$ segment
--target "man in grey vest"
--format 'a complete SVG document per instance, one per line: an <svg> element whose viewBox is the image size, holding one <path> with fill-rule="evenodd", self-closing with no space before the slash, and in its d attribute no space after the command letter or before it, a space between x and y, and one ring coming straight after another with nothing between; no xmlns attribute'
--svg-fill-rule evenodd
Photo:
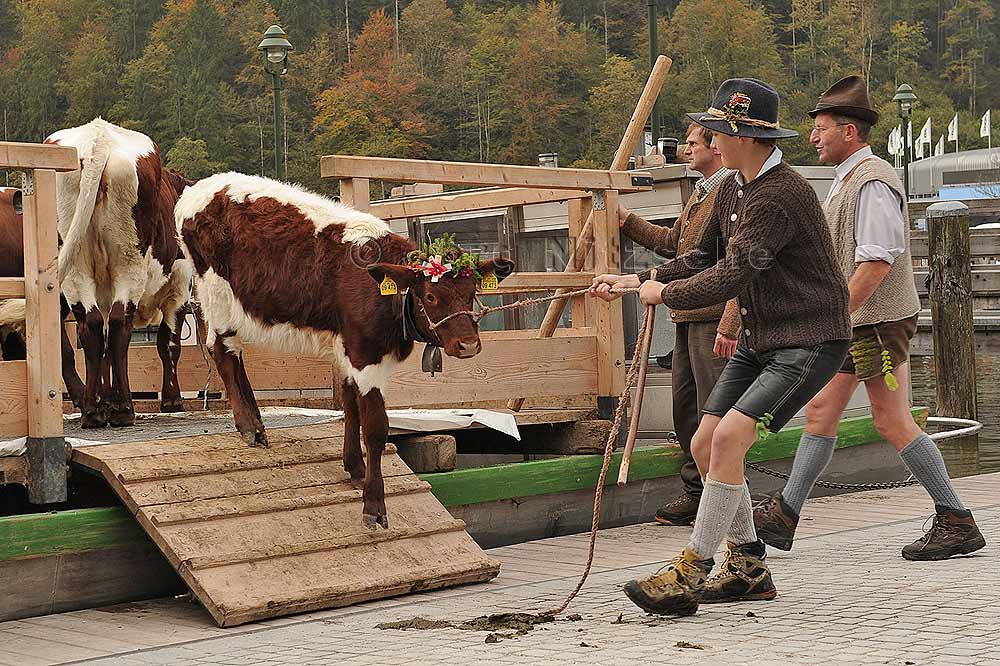
<svg viewBox="0 0 1000 666"><path fill-rule="evenodd" d="M754 520L758 535L765 543L789 551L805 499L833 456L840 419L860 380L865 383L876 428L897 450L903 462L934 500L936 514L931 530L901 551L907 560L938 560L982 549L986 543L972 516L955 491L938 448L912 419L908 395L909 377L908 352L920 305L914 282L903 187L893 167L873 154L866 140L878 117L869 100L865 79L852 75L837 82L821 96L816 108L808 113L816 120L810 138L822 162L836 165L834 184L823 206L841 267L848 280L853 337L849 355L841 371L807 404L806 423L789 479L782 492L755 508Z"/></svg>

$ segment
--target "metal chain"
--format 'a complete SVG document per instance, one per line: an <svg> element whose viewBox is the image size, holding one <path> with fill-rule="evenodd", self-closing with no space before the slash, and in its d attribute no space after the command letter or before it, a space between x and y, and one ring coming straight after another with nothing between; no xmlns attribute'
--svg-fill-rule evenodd
<svg viewBox="0 0 1000 666"><path fill-rule="evenodd" d="M907 487L920 484L918 480L912 478L902 481L863 483L852 484L822 481L818 481L814 484L820 487L843 490L884 490ZM754 463L747 462L745 466L760 473L781 479L787 480L789 475L782 473Z"/></svg>

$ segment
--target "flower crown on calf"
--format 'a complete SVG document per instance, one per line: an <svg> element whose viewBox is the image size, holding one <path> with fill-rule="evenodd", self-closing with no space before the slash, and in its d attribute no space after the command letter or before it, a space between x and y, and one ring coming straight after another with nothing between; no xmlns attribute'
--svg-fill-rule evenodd
<svg viewBox="0 0 1000 666"><path fill-rule="evenodd" d="M456 245L454 235L445 233L420 250L414 250L406 255L407 264L410 269L431 278L431 282L438 282L441 276L451 273L457 278L473 277L478 280L483 279L478 270L480 262L479 255L467 252Z"/></svg>

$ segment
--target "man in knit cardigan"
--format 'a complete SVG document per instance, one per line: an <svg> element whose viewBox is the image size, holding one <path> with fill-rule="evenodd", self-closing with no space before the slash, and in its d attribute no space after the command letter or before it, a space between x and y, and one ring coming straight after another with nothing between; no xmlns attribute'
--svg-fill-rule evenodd
<svg viewBox="0 0 1000 666"><path fill-rule="evenodd" d="M850 355L836 377L807 405L806 423L789 479L781 493L754 509L758 535L768 544L789 551L805 499L833 456L840 418L860 380L865 383L876 429L898 452L904 463L933 499L936 513L931 530L901 551L908 560L938 560L983 549L986 541L951 483L939 449L912 419L908 396L909 376L908 351L921 305L915 288L910 251L909 225L905 215L903 186L891 165L874 155L866 140L879 115L870 103L864 78L852 75L837 82L821 96L816 108L808 113L815 119L810 138L822 162L836 165L836 176L824 207L842 269L848 279L853 335Z"/></svg>
<svg viewBox="0 0 1000 666"><path fill-rule="evenodd" d="M678 615L694 614L700 603L774 598L776 591L765 563L765 548L755 532L749 491L744 480L745 454L758 439L781 429L834 375L846 359L851 333L847 287L818 198L809 183L784 162L774 140L798 135L778 125L778 93L768 84L752 79L730 79L722 84L709 111L688 117L713 131L725 166L738 171L719 185L716 203L700 247L642 275L596 277L591 292L607 300L616 296L613 287L640 285L639 298L645 304L666 303L670 308L693 309L737 298L743 325L740 342L704 407L702 419L693 441L693 454L705 481L691 540L682 553L658 573L626 583L625 594L647 612ZM722 540L729 540L728 553L719 574L707 581Z"/></svg>
<svg viewBox="0 0 1000 666"><path fill-rule="evenodd" d="M703 487L701 477L691 451L691 442L699 423L701 410L727 362L735 350L740 327L738 307L733 299L727 305L717 304L694 310L670 310L669 314L676 327L675 343L671 371L672 411L677 437L684 455L684 464L679 473L685 489L675 500L656 510L656 521L668 525L688 525L694 521ZM690 168L702 174L680 216L671 228L651 224L619 204L619 222L623 233L635 242L665 258L671 259L698 246L714 205L718 184L734 172L723 167L719 151L712 147L713 132L693 123L688 128L685 152Z"/></svg>

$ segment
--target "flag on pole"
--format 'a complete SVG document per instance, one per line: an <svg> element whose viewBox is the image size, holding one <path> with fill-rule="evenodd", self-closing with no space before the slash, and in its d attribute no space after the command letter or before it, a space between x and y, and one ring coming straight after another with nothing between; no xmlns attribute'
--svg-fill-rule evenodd
<svg viewBox="0 0 1000 666"><path fill-rule="evenodd" d="M959 117L957 112L948 126L948 132L947 141L958 141L958 127Z"/></svg>
<svg viewBox="0 0 1000 666"><path fill-rule="evenodd" d="M926 144L929 152L932 144L931 129L931 120L929 116L923 126L918 137L918 140L916 148L916 155L917 159L922 159L924 156L924 145Z"/></svg>
<svg viewBox="0 0 1000 666"><path fill-rule="evenodd" d="M904 153L908 153L912 162L913 152L912 122L907 122L906 133L906 139L903 148Z"/></svg>
<svg viewBox="0 0 1000 666"><path fill-rule="evenodd" d="M936 156L943 155L945 152L945 139L944 135L941 135L935 147L933 155Z"/></svg>
<svg viewBox="0 0 1000 666"><path fill-rule="evenodd" d="M990 137L991 128L990 127L991 121L990 114L990 110L987 110L981 119L980 136L982 138L986 137Z"/></svg>

